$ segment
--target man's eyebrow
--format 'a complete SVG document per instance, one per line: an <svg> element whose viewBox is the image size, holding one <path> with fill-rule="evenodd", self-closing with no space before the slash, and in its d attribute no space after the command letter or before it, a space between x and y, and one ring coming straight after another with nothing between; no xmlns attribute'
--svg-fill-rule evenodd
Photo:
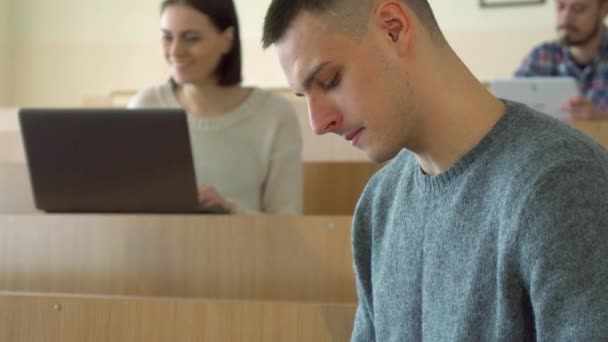
<svg viewBox="0 0 608 342"><path fill-rule="evenodd" d="M312 86L312 84L317 74L326 66L331 62L324 62L315 66L309 73L305 79L303 83L303 88L307 93ZM300 93L296 93L297 96L304 96Z"/></svg>

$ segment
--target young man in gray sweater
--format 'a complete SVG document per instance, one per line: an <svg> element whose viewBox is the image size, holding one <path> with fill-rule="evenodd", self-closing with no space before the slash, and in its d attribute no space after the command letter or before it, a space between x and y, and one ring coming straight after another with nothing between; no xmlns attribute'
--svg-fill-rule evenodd
<svg viewBox="0 0 608 342"><path fill-rule="evenodd" d="M393 160L370 181L358 204L353 223L353 252L359 298L352 341L608 341L608 155L605 149L572 128L520 104L496 99L477 81L445 41L426 0L273 0L267 13L264 31L264 46L275 45L283 69L293 90L307 99L312 129L318 134L333 133L343 136L375 162Z"/></svg>

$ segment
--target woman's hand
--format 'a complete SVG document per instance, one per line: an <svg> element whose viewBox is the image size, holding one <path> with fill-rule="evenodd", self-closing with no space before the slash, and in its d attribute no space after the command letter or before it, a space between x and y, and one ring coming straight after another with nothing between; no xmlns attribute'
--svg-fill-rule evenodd
<svg viewBox="0 0 608 342"><path fill-rule="evenodd" d="M198 190L199 204L203 208L221 208L225 209L228 213L232 214L236 214L238 211L236 204L223 198L219 192L213 186L205 184L205 185L200 186Z"/></svg>

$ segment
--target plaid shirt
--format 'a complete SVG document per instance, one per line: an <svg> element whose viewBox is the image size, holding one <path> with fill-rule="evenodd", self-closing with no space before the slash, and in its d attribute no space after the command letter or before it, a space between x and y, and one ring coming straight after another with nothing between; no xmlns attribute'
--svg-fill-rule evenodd
<svg viewBox="0 0 608 342"><path fill-rule="evenodd" d="M569 55L568 48L562 45L557 41L544 43L534 49L526 58L520 67L514 74L518 77L543 76L570 76L576 78L581 89L581 93L586 95L599 110L608 111L608 30L604 29L605 34L599 48L588 65L582 67L576 64Z"/></svg>

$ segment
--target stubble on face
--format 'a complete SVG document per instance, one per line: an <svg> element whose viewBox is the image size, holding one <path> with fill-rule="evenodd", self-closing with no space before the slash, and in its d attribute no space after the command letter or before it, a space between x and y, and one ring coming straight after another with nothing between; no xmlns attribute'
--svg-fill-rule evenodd
<svg viewBox="0 0 608 342"><path fill-rule="evenodd" d="M559 27L560 30L566 30L566 32L560 35L559 38L560 43L566 46L570 47L583 46L587 44L595 38L599 34L601 25L599 19L595 21L595 24L591 31L582 37L578 38L574 35L581 31L577 27L569 26L564 25Z"/></svg>
<svg viewBox="0 0 608 342"><path fill-rule="evenodd" d="M601 4L598 0L598 8L595 9L595 16L591 19L594 25L587 32L583 31L585 29L580 27L580 23L578 25L567 23L561 24L557 26L558 34L558 39L561 44L568 47L576 47L585 46L600 34L600 29L603 24L602 15L600 9Z"/></svg>
<svg viewBox="0 0 608 342"><path fill-rule="evenodd" d="M425 120L420 107L421 103L417 95L417 81L422 75L416 71L418 64L413 56L406 57L396 53L392 46L386 46L383 32L374 34L373 27L367 36L361 41L360 52L372 75L363 79L357 79L362 83L358 93L366 98L361 101L356 101L360 103L359 116L365 119L367 134L362 150L371 161L381 163L391 160L404 149L415 151L424 149L425 142L421 139L424 135Z"/></svg>

